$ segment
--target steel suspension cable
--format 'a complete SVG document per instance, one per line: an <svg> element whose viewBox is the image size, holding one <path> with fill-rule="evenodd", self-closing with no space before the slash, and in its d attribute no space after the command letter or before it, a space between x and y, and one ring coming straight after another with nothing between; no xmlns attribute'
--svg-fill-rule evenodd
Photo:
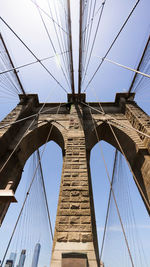
<svg viewBox="0 0 150 267"><path fill-rule="evenodd" d="M88 31L87 31L85 40L84 45L85 57L83 63L84 66L86 66L87 59L88 55L89 47L90 47L90 43L92 32L94 20L95 11L96 7L96 4L97 0L95 0L93 8L93 13L91 9L91 11L92 15L90 16L92 16L91 19L92 20L89 29L88 27ZM91 2L91 8L92 6L92 0ZM83 76L83 74L81 75ZM82 78L83 81L83 77ZM90 21L90 18L89 19Z"/></svg>
<svg viewBox="0 0 150 267"><path fill-rule="evenodd" d="M150 75L142 72L138 70L132 68L119 63L114 61L107 58L104 58L104 60L109 62L113 64L121 67L131 71L135 73L135 74L139 74L148 78L150 78ZM103 58L102 59L103 61Z"/></svg>
<svg viewBox="0 0 150 267"><path fill-rule="evenodd" d="M118 33L111 44L105 55L98 66L91 78L86 86L84 90L85 93L86 91L93 80L98 71L103 63L105 58L106 58L109 53L117 40L121 33L124 28L132 15L134 11L138 5L140 1L141 0L138 0L132 9L130 13L123 24Z"/></svg>
<svg viewBox="0 0 150 267"><path fill-rule="evenodd" d="M55 57L57 55L57 51L56 50L53 42L49 33L48 29L41 13L41 9L40 11L39 6L37 6L37 9L39 13L41 19L47 35L53 50L55 54ZM60 64L60 67L64 77L65 77L65 79L69 87L69 83L63 68L61 64L62 63L58 63Z"/></svg>
<svg viewBox="0 0 150 267"><path fill-rule="evenodd" d="M83 84L86 76L87 72L90 62L94 47L98 32L98 31L100 24L102 16L104 9L104 5L105 7L106 0L102 3L101 7L101 11L99 17L99 19L97 25L96 30L92 44L88 60L86 65L85 70L83 74L82 84Z"/></svg>
<svg viewBox="0 0 150 267"><path fill-rule="evenodd" d="M67 91L61 84L53 75L47 68L38 58L32 51L25 43L18 35L8 24L0 15L1 22L2 21L9 29L17 38L26 48L32 55L40 64L48 73L55 81L66 93L68 93Z"/></svg>
<svg viewBox="0 0 150 267"><path fill-rule="evenodd" d="M70 55L69 53L70 57L70 68L71 84L72 94L76 93L75 92L74 83L74 74L73 59L72 44L72 37L71 22L71 15L70 4L70 0L67 0L67 4L68 16L68 22L69 38L69 47Z"/></svg>
<svg viewBox="0 0 150 267"><path fill-rule="evenodd" d="M0 130L1 129L8 127L8 126L16 124L23 121L34 117L40 115L38 114L42 114L49 111L53 110L57 108L57 106L52 108L47 109L42 112L42 110L40 113L38 112L34 114L23 118L10 123L8 123L4 125L0 126ZM63 106L67 104L65 104L60 105ZM50 117L49 119L51 119Z"/></svg>
<svg viewBox="0 0 150 267"><path fill-rule="evenodd" d="M145 47L141 58L139 63L137 67L137 71L141 70L140 69L140 67L144 58L146 51L150 42L150 34L149 36ZM128 91L130 93L132 91L134 83L136 79L137 75L137 74L136 72L133 78L132 82Z"/></svg>
<svg viewBox="0 0 150 267"><path fill-rule="evenodd" d="M78 92L80 95L81 91L81 83L82 79L83 63L83 51L85 50L84 46L85 48L85 40L83 40L83 0L80 0L80 21L79 26L80 24L79 29L79 61L78 66L79 70L78 77ZM93 23L92 21L91 26L89 30L89 34L87 38L87 46L89 46L89 41L91 34ZM94 14L96 5L96 0L94 0L93 14ZM92 6L92 0L91 2L91 8ZM90 7L90 11L91 13L91 9ZM89 48L85 49L88 50L88 49ZM86 52L87 54L87 51Z"/></svg>
<svg viewBox="0 0 150 267"><path fill-rule="evenodd" d="M1 32L0 34L0 38L4 47L4 49L5 49L9 60L13 68L14 68L14 65L8 50L3 38ZM17 73L15 69L14 70L15 74L18 82L21 90L24 95L25 95L25 92L21 82Z"/></svg>
<svg viewBox="0 0 150 267"><path fill-rule="evenodd" d="M114 137L121 152L124 156L126 160L128 166L133 176L133 177L138 189L139 189L139 191L141 194L142 198L143 198L148 211L150 214L150 204L146 197L145 196L137 179L133 171L132 170L132 169L127 158L121 145L112 127L112 126L109 121L107 121L108 125L109 126L112 133ZM104 113L105 114L104 110L100 102L98 102L98 103L100 107L100 108Z"/></svg>
<svg viewBox="0 0 150 267"><path fill-rule="evenodd" d="M86 50L85 46L89 30L90 21L92 9L92 0L91 1L87 1L88 4L84 7L82 16L84 19L82 27L82 36L84 37L83 40L83 58L82 67L82 71L83 73L83 68L85 61L86 53L85 55L86 51Z"/></svg>
<svg viewBox="0 0 150 267"><path fill-rule="evenodd" d="M22 206L19 214L14 228L11 236L7 247L3 258L1 263L1 267L3 266L7 253L11 243L13 237L17 227L19 221L25 206L27 200L31 189L36 176L37 171L39 167L39 165L45 151L47 143L50 137L53 127L53 125L51 125L50 130L49 130L47 138L43 149L39 160L34 172L32 179L27 192ZM61 106L61 102L58 108L57 113L58 115Z"/></svg>
<svg viewBox="0 0 150 267"><path fill-rule="evenodd" d="M133 127L128 126L124 124L118 120L116 119L112 116L108 114L107 113L107 117L112 120L108 122L111 123L113 123L114 122L118 124L118 125L127 129L129 129L133 130L142 135L146 137L150 138L150 135L146 134L147 133L142 132L137 129ZM104 111L101 111L97 109L92 107L92 106L89 105L90 108L98 112L103 115L106 115ZM85 104L83 105L88 106L86 103L82 102L82 104Z"/></svg>
<svg viewBox="0 0 150 267"><path fill-rule="evenodd" d="M63 44L62 32L60 28L58 28L59 32L59 35L56 28L56 24L53 22L54 29L57 39L60 51L67 50L68 48L69 47L65 47L64 42ZM61 58L63 58L63 62L64 64L65 70L68 76L69 76L69 69L67 69L68 65L67 67L67 55L65 55ZM48 5L50 13L51 16L53 17L51 6L49 0L47 0ZM58 19L57 15L56 13L57 21ZM60 35L60 40L59 38Z"/></svg>
<svg viewBox="0 0 150 267"><path fill-rule="evenodd" d="M5 70L1 72L0 71L0 75L10 72L12 72L12 71L20 69L34 64L39 63L39 61L44 61L49 59L54 58L57 56L55 55L47 57L34 61L33 61L29 63L27 63L23 65L21 65L17 67L12 68L7 70ZM70 51L67 51L57 54L59 56L65 54L66 54Z"/></svg>
<svg viewBox="0 0 150 267"><path fill-rule="evenodd" d="M115 152L115 156L114 160L113 169L111 183L109 194L108 202L107 207L105 222L103 235L101 248L100 255L100 262L101 262L103 251L105 239L106 234L106 230L107 226L109 213L111 200L112 192L112 187L113 185L115 172L117 159L118 151L116 148Z"/></svg>
<svg viewBox="0 0 150 267"><path fill-rule="evenodd" d="M65 31L51 16L49 16L49 14L45 11L36 3L32 0L29 0L36 6L38 6L41 11L51 20L65 33L68 35L68 32Z"/></svg>
<svg viewBox="0 0 150 267"><path fill-rule="evenodd" d="M42 113L41 112L44 108L46 104L46 101L45 101L39 111L36 115L34 113L35 117L29 125L25 131L25 132L19 140L18 142L11 153L10 154L7 159L3 165L0 170L1 173L2 171L12 156L18 147L21 142L28 131L29 129L30 131L30 129L38 116ZM48 96L47 99L49 96L48 94Z"/></svg>
<svg viewBox="0 0 150 267"><path fill-rule="evenodd" d="M39 166L42 180L42 184L43 188L45 201L46 205L46 207L48 218L50 230L52 239L53 241L53 235L52 226L50 214L49 210L47 197L45 185L43 171L41 162L41 158L40 153L38 148L37 150L37 154L39 162Z"/></svg>
<svg viewBox="0 0 150 267"><path fill-rule="evenodd" d="M108 169L104 156L102 148L100 144L100 141L98 133L96 127L95 122L92 116L92 113L90 107L89 108L89 109L91 116L94 128L94 129L96 136L97 140L99 144L101 154L104 164L108 179L111 191L112 191L112 195L114 200L115 205L118 216L122 230L126 245L130 259L132 267L135 267L134 264L130 249L128 242L128 241L125 230L121 216L119 208L117 202L114 191L111 185L111 180Z"/></svg>

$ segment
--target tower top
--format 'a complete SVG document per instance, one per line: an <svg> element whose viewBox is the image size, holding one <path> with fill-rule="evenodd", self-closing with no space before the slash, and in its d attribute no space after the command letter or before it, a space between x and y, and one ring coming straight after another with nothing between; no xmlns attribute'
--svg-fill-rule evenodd
<svg viewBox="0 0 150 267"><path fill-rule="evenodd" d="M68 102L71 103L69 102L73 103L76 103L85 102L86 99L85 94L81 93L83 94L68 94Z"/></svg>

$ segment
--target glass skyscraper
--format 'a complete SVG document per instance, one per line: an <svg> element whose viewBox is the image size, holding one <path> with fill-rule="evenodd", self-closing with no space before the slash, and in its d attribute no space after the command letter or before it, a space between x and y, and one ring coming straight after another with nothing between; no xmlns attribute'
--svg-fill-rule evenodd
<svg viewBox="0 0 150 267"><path fill-rule="evenodd" d="M39 256L41 247L40 243L37 243L35 247L33 256L32 263L31 267L37 267L38 265Z"/></svg>
<svg viewBox="0 0 150 267"><path fill-rule="evenodd" d="M19 267L23 267L24 265L25 260L26 256L26 250L22 250L20 257L19 262L17 266Z"/></svg>

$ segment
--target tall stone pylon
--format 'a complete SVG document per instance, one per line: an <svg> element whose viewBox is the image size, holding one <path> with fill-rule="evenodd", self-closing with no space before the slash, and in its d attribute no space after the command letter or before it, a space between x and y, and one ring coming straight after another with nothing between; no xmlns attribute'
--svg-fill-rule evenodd
<svg viewBox="0 0 150 267"><path fill-rule="evenodd" d="M100 265L99 261L99 257L97 237L95 216L92 187L89 162L89 151L87 150L86 135L83 118L84 116L82 108L77 104L72 104L70 110L70 118L68 122L68 130L65 139L65 153L63 161L63 166L60 190L56 221L52 255L51 267L61 266L66 267L73 266L71 267L80 266L82 267L87 266L96 267Z"/></svg>
<svg viewBox="0 0 150 267"><path fill-rule="evenodd" d="M90 168L90 153L92 148L98 141L103 140L107 142L122 152L126 159L133 174L134 179L148 212L150 213L150 137L150 117L141 109L140 109L134 100L134 94L121 93L116 95L115 102L107 103L86 103L85 95L68 95L68 103L48 103L45 105L39 103L37 95L20 95L20 102L16 107L0 124L0 222L1 224L11 202L15 202L15 192L19 184L24 166L26 161L34 151L48 141L53 140L61 147L63 154L63 166L55 229L51 262L51 267L95 267L100 266L98 248L95 216Z"/></svg>

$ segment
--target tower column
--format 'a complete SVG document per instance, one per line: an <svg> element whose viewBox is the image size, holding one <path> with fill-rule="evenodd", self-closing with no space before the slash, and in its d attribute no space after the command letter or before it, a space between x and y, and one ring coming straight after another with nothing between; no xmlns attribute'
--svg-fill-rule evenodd
<svg viewBox="0 0 150 267"><path fill-rule="evenodd" d="M99 266L99 260L97 239L95 217L94 210L92 189L90 173L88 152L86 150L85 133L84 133L82 117L79 110L79 114L75 105L72 105L70 115L70 119L68 127L68 135L66 136L65 145L66 152L64 157L62 175L56 221L55 230L51 263L51 267L63 266L64 267L77 266L84 267L88 266L93 267Z"/></svg>

